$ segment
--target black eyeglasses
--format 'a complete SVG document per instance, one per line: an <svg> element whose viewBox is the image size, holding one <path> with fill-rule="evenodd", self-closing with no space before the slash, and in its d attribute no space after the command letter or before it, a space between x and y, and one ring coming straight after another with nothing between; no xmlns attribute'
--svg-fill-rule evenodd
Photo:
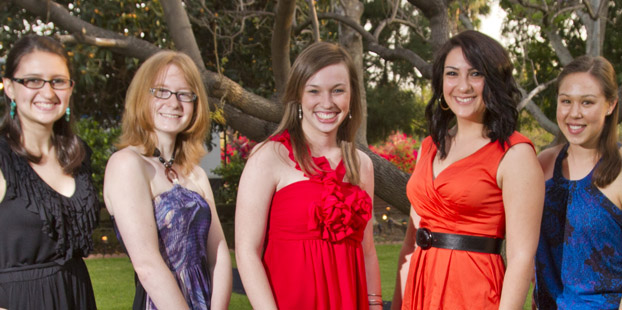
<svg viewBox="0 0 622 310"><path fill-rule="evenodd" d="M44 87L45 83L49 83L52 88L58 90L64 90L70 88L74 85L74 81L70 79L59 78L48 80L37 78L11 78L12 81L19 83L30 89L40 89Z"/></svg>
<svg viewBox="0 0 622 310"><path fill-rule="evenodd" d="M192 92L186 91L182 91L174 92L170 90L163 88L150 88L150 91L153 96L160 99L167 99L174 95L175 95L178 101L183 102L193 102L197 99L197 95Z"/></svg>

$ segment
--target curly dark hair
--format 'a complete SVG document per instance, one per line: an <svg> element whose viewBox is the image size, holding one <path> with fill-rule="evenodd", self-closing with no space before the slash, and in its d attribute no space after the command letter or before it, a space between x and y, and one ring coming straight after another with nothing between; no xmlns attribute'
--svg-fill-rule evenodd
<svg viewBox="0 0 622 310"><path fill-rule="evenodd" d="M521 95L516 82L512 75L513 67L507 52L497 41L482 33L471 30L467 30L453 37L446 42L437 53L434 61L432 81L433 96L428 103L425 113L430 134L437 148L440 152L441 160L447 156L446 142L449 135L449 129L455 124L456 118L452 110L442 110L439 100L443 100L443 76L446 57L454 48L461 48L464 56L473 68L479 71L485 77L485 83L483 91L483 99L485 106L483 121L487 136L493 142L498 141L504 148L516 127L518 116L517 106Z"/></svg>

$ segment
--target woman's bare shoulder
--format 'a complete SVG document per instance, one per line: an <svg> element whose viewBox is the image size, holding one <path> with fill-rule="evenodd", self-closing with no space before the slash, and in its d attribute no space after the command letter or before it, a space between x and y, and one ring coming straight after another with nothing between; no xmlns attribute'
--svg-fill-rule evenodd
<svg viewBox="0 0 622 310"><path fill-rule="evenodd" d="M138 172L144 172L148 164L147 162L137 149L133 147L126 147L112 154L107 163L106 168L106 175L114 174L118 174L131 175Z"/></svg>
<svg viewBox="0 0 622 310"><path fill-rule="evenodd" d="M551 147L550 147L541 151L538 155L538 159L544 171L545 169L553 166L557 157L559 153L563 147L563 145L556 145Z"/></svg>

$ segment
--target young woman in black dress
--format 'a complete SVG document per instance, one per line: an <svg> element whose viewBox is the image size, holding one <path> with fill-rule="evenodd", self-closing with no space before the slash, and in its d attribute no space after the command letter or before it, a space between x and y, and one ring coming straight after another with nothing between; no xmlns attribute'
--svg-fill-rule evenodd
<svg viewBox="0 0 622 310"><path fill-rule="evenodd" d="M97 222L99 207L96 191L92 185L88 147L70 130L73 119L71 99L74 83L71 79L68 56L60 43L49 37L30 35L19 39L8 54L3 80L5 99L7 104L0 128L0 259L0 309L96 309L95 301L90 279L82 257L87 256L93 247L91 233Z"/></svg>

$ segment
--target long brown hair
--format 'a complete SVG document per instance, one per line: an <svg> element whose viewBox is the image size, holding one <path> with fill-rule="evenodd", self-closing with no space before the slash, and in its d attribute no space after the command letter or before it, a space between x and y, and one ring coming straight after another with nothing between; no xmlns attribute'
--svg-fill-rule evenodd
<svg viewBox="0 0 622 310"><path fill-rule="evenodd" d="M599 138L597 150L601 158L592 176L592 183L598 187L605 187L616 179L622 169L622 160L618 148L618 134L617 127L619 115L619 105L617 104L618 96L617 91L618 85L614 68L608 60L602 57L592 57L587 55L578 57L564 67L557 79L558 88L567 76L574 73L588 73L597 80L601 87L602 92L608 103L615 105L613 112L609 115L605 115L605 122ZM564 135L560 133L557 140L561 143L566 143L567 141Z"/></svg>
<svg viewBox="0 0 622 310"><path fill-rule="evenodd" d="M154 123L150 103L153 97L149 89L162 78L168 65L176 65L183 73L184 77L191 89L197 96L194 106L194 112L190 123L187 128L176 136L176 146L175 163L181 166L184 174L189 173L199 162L201 158L206 152L204 143L210 124L207 96L200 74L195 64L189 56L180 52L170 51L161 51L152 56L143 63L137 71L130 84L125 99L125 109L122 121L122 133L117 147L121 149L130 145L142 147L146 156L151 156L156 148L157 140L154 129Z"/></svg>
<svg viewBox="0 0 622 310"><path fill-rule="evenodd" d="M349 54L341 47L333 43L321 42L315 42L308 47L296 58L289 75L282 101L285 106L284 116L272 137L286 130L290 133L294 156L303 171L308 174L314 174L317 168L314 164L308 151L308 145L302 129L301 122L298 118L298 109L301 105L302 94L306 83L315 73L328 66L343 63L348 70L351 92L350 108L351 118L346 118L338 128L337 141L341 149L342 157L345 164L348 181L353 184L358 184L360 180L359 169L359 160L355 143L356 132L362 121L362 106L358 78L354 64Z"/></svg>
<svg viewBox="0 0 622 310"><path fill-rule="evenodd" d="M85 145L72 130L74 118L72 113L69 122L63 117L54 122L52 132L51 142L54 146L59 163L63 169L64 173L71 175L75 174L80 167L86 155ZM7 57L4 78L15 78L14 74L18 67L23 57L31 53L39 51L53 54L58 56L64 60L71 75L70 60L66 52L61 43L49 37L34 35L26 35L15 42ZM20 123L20 115L16 113L14 119L9 116L11 98L8 98L5 91L5 100L7 104L5 108L6 112L0 126L0 134L6 137L9 145L14 152L19 155L34 163L39 163L41 160L41 156L36 156L28 152L22 144L22 129ZM69 106L71 109L73 100L70 99Z"/></svg>

